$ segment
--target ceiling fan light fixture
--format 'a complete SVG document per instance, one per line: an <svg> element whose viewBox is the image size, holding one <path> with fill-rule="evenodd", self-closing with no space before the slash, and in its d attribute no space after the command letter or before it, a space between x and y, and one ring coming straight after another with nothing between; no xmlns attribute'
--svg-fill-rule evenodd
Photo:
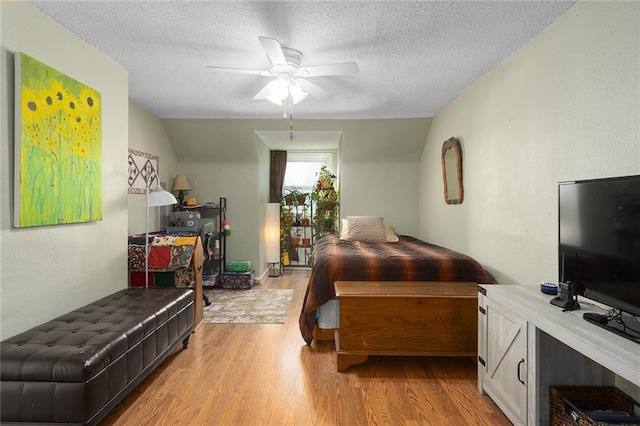
<svg viewBox="0 0 640 426"><path fill-rule="evenodd" d="M299 50L282 46L279 41L273 38L261 36L258 38L271 64L269 71L261 70L208 66L207 68L226 73L233 72L243 74L250 74L268 77L276 77L276 79L268 83L254 96L253 100L267 100L279 106L284 106L284 117L290 114L292 106L304 100L309 93L313 97L323 101L331 99L332 95L325 90L307 80L306 77L316 77L340 75L355 74L359 73L359 68L356 62L349 62L319 65L308 67L300 67L303 55Z"/></svg>
<svg viewBox="0 0 640 426"><path fill-rule="evenodd" d="M268 100L273 103L277 105L283 105L283 100L287 98L289 94L288 82L281 78L277 78L279 79L274 80L268 84L269 89L269 93L266 98Z"/></svg>
<svg viewBox="0 0 640 426"><path fill-rule="evenodd" d="M294 81L293 81L289 83L289 92L293 100L293 104L297 104L298 103L307 97L308 93L307 93Z"/></svg>
<svg viewBox="0 0 640 426"><path fill-rule="evenodd" d="M267 100L275 104L275 105L282 106L283 104L283 100L274 95L270 95L266 97Z"/></svg>

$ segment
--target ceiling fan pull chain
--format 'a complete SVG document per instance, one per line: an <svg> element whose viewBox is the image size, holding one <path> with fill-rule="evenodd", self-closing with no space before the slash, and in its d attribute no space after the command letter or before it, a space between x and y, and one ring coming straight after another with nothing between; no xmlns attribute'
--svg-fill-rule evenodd
<svg viewBox="0 0 640 426"><path fill-rule="evenodd" d="M286 118L290 115L292 114L293 104L293 99L290 93L288 93L286 97L286 98L283 99L284 112L283 117Z"/></svg>

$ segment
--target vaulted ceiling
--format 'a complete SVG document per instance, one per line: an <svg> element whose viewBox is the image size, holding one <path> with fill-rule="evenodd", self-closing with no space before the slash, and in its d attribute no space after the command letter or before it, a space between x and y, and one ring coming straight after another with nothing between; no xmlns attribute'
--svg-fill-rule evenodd
<svg viewBox="0 0 640 426"><path fill-rule="evenodd" d="M355 61L361 70L355 75L314 77L312 82L335 96L325 102L309 96L294 107L293 115L298 118L371 118L430 117L469 86L528 42L571 6L573 1L329 1L170 1L32 0L33 4L130 71L130 99L161 118L281 118L283 109L266 100L251 100L270 80L257 75L217 73L205 67L212 66L269 70L270 64L258 36L271 37L303 53L302 66Z"/></svg>

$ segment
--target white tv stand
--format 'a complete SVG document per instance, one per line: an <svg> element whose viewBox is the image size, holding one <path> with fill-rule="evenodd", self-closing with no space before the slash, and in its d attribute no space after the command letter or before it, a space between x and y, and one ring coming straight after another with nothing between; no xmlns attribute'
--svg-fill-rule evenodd
<svg viewBox="0 0 640 426"><path fill-rule="evenodd" d="M625 379L635 392L630 395L636 398L640 387L640 345L586 321L582 316L585 312L605 313L586 299L580 299L581 310L563 312L561 308L550 304L551 296L542 294L537 286L507 285L480 285L479 289L478 378L478 391L488 394L514 424L529 425L549 424L549 386L554 385L592 385L615 386L618 378Z"/></svg>

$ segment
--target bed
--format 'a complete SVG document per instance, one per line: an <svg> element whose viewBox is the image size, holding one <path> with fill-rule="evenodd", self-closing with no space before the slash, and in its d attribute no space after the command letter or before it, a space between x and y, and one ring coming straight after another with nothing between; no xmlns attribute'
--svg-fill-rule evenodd
<svg viewBox="0 0 640 426"><path fill-rule="evenodd" d="M327 308L336 317L335 308L331 310L331 303L335 304L335 294L334 283L338 281L399 281L452 282L462 282L491 283L492 281L479 263L470 257L446 248L431 244L410 236L398 236L398 242L383 242L347 241L336 235L326 235L318 240L314 249L314 261L299 320L301 335L309 346L314 338L314 330L318 324L317 311ZM330 324L324 327L332 328Z"/></svg>

